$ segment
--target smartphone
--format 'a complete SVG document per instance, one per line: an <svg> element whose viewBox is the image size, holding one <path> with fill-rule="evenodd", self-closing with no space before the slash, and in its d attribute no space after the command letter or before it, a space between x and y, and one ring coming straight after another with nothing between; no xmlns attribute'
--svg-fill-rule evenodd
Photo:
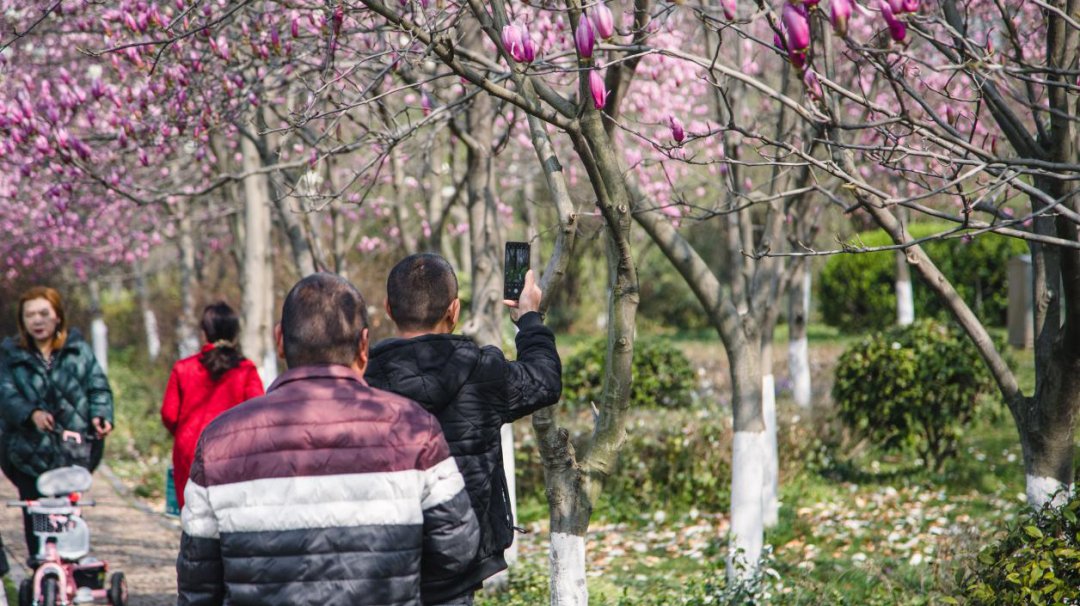
<svg viewBox="0 0 1080 606"><path fill-rule="evenodd" d="M507 242L505 249L504 276L504 299L511 300L518 300L524 287L526 274L530 267L530 244L526 242Z"/></svg>

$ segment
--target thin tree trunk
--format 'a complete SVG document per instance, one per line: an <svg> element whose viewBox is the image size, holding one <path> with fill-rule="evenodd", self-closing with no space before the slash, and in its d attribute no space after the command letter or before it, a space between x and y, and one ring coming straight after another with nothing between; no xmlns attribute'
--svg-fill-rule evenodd
<svg viewBox="0 0 1080 606"><path fill-rule="evenodd" d="M808 261L796 262L796 275L793 280L793 287L789 294L788 326L789 330L788 363L794 401L800 408L809 408L812 403L812 389L807 331L810 303L812 274Z"/></svg>
<svg viewBox="0 0 1080 606"><path fill-rule="evenodd" d="M898 250L895 254L896 274L895 286L896 296L897 324L901 326L911 325L915 321L914 295L910 272L905 254Z"/></svg>
<svg viewBox="0 0 1080 606"><path fill-rule="evenodd" d="M104 319L103 311L101 305L100 287L97 279L90 279L89 286L92 319L91 324L91 337L92 347L95 357L103 372L108 375L108 329Z"/></svg>
<svg viewBox="0 0 1080 606"><path fill-rule="evenodd" d="M150 361L156 361L160 354L161 344L160 334L156 315L149 301L149 296L144 267L141 262L135 262L136 280L136 290L143 319L143 323L146 340L147 354Z"/></svg>
<svg viewBox="0 0 1080 606"><path fill-rule="evenodd" d="M190 202L182 198L178 203L180 208L180 235L178 239L180 266L180 294L181 308L176 327L178 358L185 358L195 354L199 350L200 342L196 327L195 292L195 242Z"/></svg>
<svg viewBox="0 0 1080 606"><path fill-rule="evenodd" d="M761 349L761 379L762 415L765 426L765 449L763 453L762 518L764 528L772 528L778 523L780 503L779 496L779 465L777 431L777 418L776 407L774 365L772 360L773 348L771 336L762 338L764 343ZM762 333L772 333L769 329Z"/></svg>
<svg viewBox="0 0 1080 606"><path fill-rule="evenodd" d="M267 178L261 174L254 174L243 181L245 220L244 264L242 273L243 309L244 324L241 336L242 349L245 355L255 363L266 386L277 376L277 359L271 336L273 321L274 300L271 255L271 203ZM262 165L257 147L248 137L241 137L241 149L245 173L257 171Z"/></svg>

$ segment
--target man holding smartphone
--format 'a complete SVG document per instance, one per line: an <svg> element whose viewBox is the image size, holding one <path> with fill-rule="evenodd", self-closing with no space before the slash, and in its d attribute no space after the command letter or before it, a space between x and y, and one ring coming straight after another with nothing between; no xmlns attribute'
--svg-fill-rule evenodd
<svg viewBox="0 0 1080 606"><path fill-rule="evenodd" d="M513 521L502 459L500 427L557 402L561 394L561 366L553 333L544 324L538 311L542 293L531 270L527 272L518 299L503 302L516 310L518 360L511 361L495 346L479 347L471 338L452 334L460 315L457 278L451 265L439 255L424 253L405 258L392 269L387 281L386 311L397 326L398 337L384 340L372 348L365 378L372 387L388 390L415 400L438 418L462 476L480 527L480 546L468 569L448 578L422 578L421 595L424 606L470 605L483 580L507 568L503 553L513 540Z"/></svg>

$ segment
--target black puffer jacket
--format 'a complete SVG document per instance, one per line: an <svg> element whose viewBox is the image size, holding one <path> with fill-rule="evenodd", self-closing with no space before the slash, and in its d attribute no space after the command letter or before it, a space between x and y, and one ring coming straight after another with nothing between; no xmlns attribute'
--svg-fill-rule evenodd
<svg viewBox="0 0 1080 606"><path fill-rule="evenodd" d="M498 348L491 346L481 348L469 338L456 335L434 334L407 339L386 339L372 348L365 377L371 386L398 393L418 402L438 418L451 451L463 476L480 528L480 546L475 559L467 570L454 579L439 581L423 579L422 594L424 604L443 601L462 594L478 585L485 579L506 568L503 552L514 540L508 493L502 459L500 432L502 426L558 401L561 394L561 366L553 334L543 323L539 313L526 313L519 320L516 341L518 361L508 361Z"/></svg>
<svg viewBox="0 0 1080 606"><path fill-rule="evenodd" d="M34 353L21 348L9 339L2 344L4 369L0 373L0 401L6 428L3 443L5 461L27 475L36 476L48 470L68 463L61 455L55 435L38 431L29 418L35 409L45 410L54 416L58 430L69 430L85 435L92 434L91 418L99 417L113 423L113 396L107 380L89 345L76 330L72 330L61 348L54 353L51 368L47 369Z"/></svg>

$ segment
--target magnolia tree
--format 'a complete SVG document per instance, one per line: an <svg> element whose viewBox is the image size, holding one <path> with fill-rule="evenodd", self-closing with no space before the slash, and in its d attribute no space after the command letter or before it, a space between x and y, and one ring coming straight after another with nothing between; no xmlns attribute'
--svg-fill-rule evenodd
<svg viewBox="0 0 1080 606"><path fill-rule="evenodd" d="M1052 502L1059 490L1073 483L1073 437L1080 400L1075 370L1080 360L1075 331L1080 320L1080 252L1075 176L1079 163L1077 134L1080 64L1080 27L1077 2L953 2L878 1L865 6L838 0L830 4L829 15L838 37L822 26L825 12L814 6L785 4L782 32L787 34L786 52L793 64L803 65L805 83L813 94L827 154L798 154L816 170L843 180L849 193L836 202L870 215L906 253L908 263L942 299L978 348L991 371L1017 425L1024 456L1029 504L1039 506ZM1024 394L989 335L898 219L899 210L955 221L956 227L944 236L974 235L990 230L1028 240L1033 260L1036 340L1036 385L1033 394Z"/></svg>

